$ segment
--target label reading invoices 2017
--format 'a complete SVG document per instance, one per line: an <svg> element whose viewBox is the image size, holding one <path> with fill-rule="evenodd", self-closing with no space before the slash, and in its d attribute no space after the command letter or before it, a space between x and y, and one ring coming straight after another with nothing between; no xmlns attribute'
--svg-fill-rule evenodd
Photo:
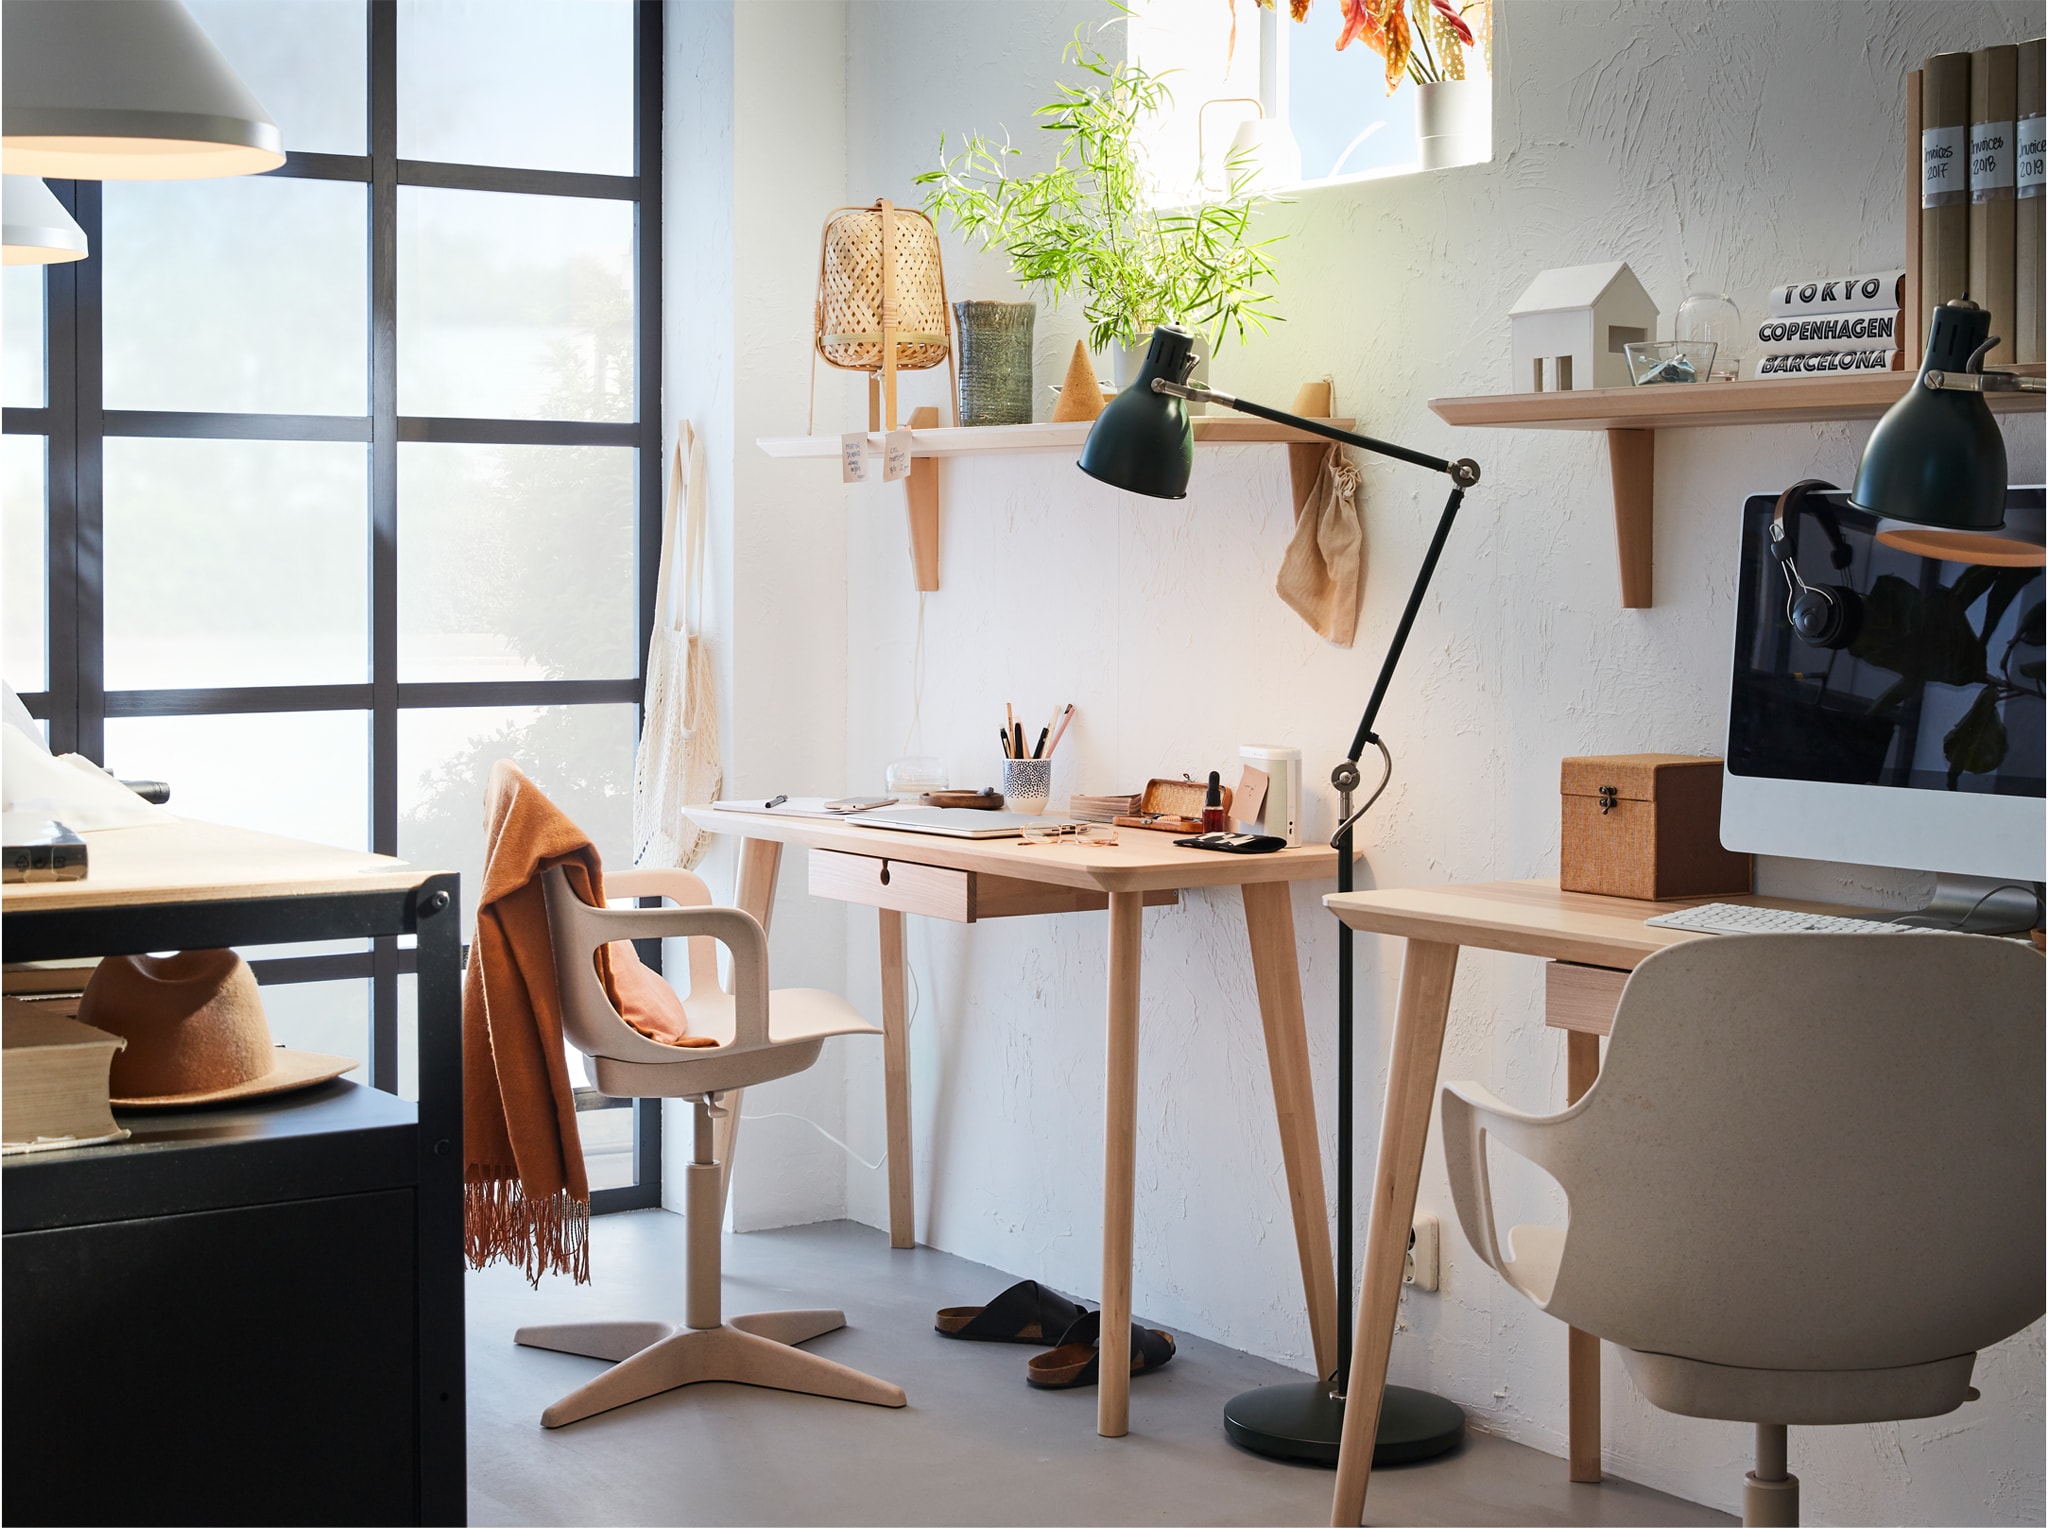
<svg viewBox="0 0 2048 1528"><path fill-rule="evenodd" d="M1969 193L1969 128L1963 125L1922 129L1922 189L1923 207L1934 207L1967 200Z"/></svg>

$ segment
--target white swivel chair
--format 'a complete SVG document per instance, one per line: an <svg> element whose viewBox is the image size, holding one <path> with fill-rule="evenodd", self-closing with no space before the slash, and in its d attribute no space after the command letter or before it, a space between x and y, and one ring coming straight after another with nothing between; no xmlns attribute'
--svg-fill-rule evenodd
<svg viewBox="0 0 2048 1528"><path fill-rule="evenodd" d="M1547 1118L1517 1113L1471 1082L1448 1085L1441 1094L1447 1167L1459 1217L1473 1248L1525 1297L1568 1324L1620 1345L1630 1375L1650 1403L1673 1413L1757 1424L1757 1465L1744 1484L1745 1523L1796 1524L1799 1484L1786 1468L1786 1426L1861 1423L1941 1415L1978 1396L1969 1383L1977 1351L2024 1328L2044 1312L2044 961L2021 943L1966 935L1788 934L1702 938L1652 954L1627 981L1599 1079L1573 1107ZM1518 1225L1504 1254L1496 1235L1485 1151L1488 1139L1544 1168L1569 1199L1568 1229Z"/></svg>
<svg viewBox="0 0 2048 1528"><path fill-rule="evenodd" d="M815 988L770 991L765 933L754 917L736 908L714 906L702 879L680 869L607 872L608 897L664 896L675 908L593 908L579 901L559 867L547 872L544 883L566 1038L590 1059L594 1085L608 1097L687 1097L695 1107L695 1153L686 1173L688 1260L684 1321L585 1322L520 1328L514 1340L523 1345L611 1360L614 1366L545 1409L542 1425L554 1428L692 1382L722 1380L894 1407L906 1405L902 1388L793 1346L846 1324L840 1310L816 1309L721 1317L722 1195L712 1142L720 1095L804 1070L817 1061L824 1039L841 1034L880 1034L840 997ZM595 951L609 941L687 936L690 984L686 1004L691 1033L715 1039L716 1047L670 1047L649 1039L627 1025L612 1006L595 971ZM719 988L714 939L731 951L733 991Z"/></svg>

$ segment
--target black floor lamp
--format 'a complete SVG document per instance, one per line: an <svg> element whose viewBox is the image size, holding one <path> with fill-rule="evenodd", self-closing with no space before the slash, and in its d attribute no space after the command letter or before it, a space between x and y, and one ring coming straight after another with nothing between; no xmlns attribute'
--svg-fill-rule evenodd
<svg viewBox="0 0 2048 1528"><path fill-rule="evenodd" d="M1170 499L1184 498L1192 466L1192 432L1183 399L1210 402L1447 475L1453 483L1347 756L1331 773L1339 798L1340 823L1330 842L1338 852L1337 889L1353 889L1353 829L1387 786L1392 758L1375 728L1378 713L1463 498L1481 475L1471 460L1448 461L1214 391L1183 385L1192 363L1192 335L1176 326L1155 329L1142 373L1098 417L1081 451L1079 468L1101 481L1139 494ZM1337 1461L1352 1343L1353 931L1340 924L1338 938L1337 1364L1333 1374L1314 1381L1266 1387L1235 1396L1225 1407L1225 1432L1241 1446L1271 1456L1333 1464ZM1383 1397L1374 1456L1376 1466L1428 1458L1454 1447L1463 1435L1464 1416L1454 1402L1406 1387L1388 1386ZM1379 749L1384 774L1361 805L1353 806L1361 780L1359 760L1367 745Z"/></svg>

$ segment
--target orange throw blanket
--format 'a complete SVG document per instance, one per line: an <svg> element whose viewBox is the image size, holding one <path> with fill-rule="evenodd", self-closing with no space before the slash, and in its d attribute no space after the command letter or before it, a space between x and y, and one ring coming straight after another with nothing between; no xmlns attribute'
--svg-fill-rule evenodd
<svg viewBox="0 0 2048 1528"><path fill-rule="evenodd" d="M564 1045L560 997L541 876L558 864L581 901L603 906L601 860L589 838L508 760L492 769L486 797L486 859L463 995L466 1253L473 1268L501 1258L519 1265L536 1286L543 1272L570 1273L578 1284L589 1282L587 1238L589 1193ZM688 1036L682 1003L666 982L641 964L629 941L601 946L594 960L608 995L633 1028L665 1044L706 1045L716 1042Z"/></svg>

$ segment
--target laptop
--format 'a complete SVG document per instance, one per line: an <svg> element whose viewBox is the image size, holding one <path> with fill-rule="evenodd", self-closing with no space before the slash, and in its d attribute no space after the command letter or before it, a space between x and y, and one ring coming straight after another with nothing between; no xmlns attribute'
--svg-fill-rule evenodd
<svg viewBox="0 0 2048 1528"><path fill-rule="evenodd" d="M972 808L898 807L871 811L846 819L855 826L917 832L967 839L993 839L1020 836L1023 828L1033 823L1056 819L998 810L994 811Z"/></svg>

